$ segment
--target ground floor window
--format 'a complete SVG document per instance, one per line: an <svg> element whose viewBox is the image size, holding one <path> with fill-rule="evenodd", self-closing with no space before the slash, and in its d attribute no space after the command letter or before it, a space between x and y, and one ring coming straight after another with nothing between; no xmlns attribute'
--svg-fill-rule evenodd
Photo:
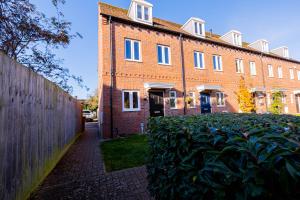
<svg viewBox="0 0 300 200"><path fill-rule="evenodd" d="M177 100L176 91L170 91L169 94L170 108L172 109L176 109L177 107Z"/></svg>
<svg viewBox="0 0 300 200"><path fill-rule="evenodd" d="M188 99L189 97L188 101L190 108L195 108L196 107L195 103L196 105L195 98L195 93L194 92L190 92L189 95Z"/></svg>
<svg viewBox="0 0 300 200"><path fill-rule="evenodd" d="M139 91L131 91L125 90L123 91L122 92L122 99L123 111L139 111L140 109L140 104Z"/></svg>
<svg viewBox="0 0 300 200"><path fill-rule="evenodd" d="M216 93L217 101L217 106L218 106L222 107L225 106L225 98L224 93L220 92L219 92Z"/></svg>

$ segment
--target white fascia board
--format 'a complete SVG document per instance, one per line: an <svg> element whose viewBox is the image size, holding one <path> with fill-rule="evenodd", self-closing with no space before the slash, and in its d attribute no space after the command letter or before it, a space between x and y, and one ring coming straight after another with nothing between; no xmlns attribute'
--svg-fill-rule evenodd
<svg viewBox="0 0 300 200"><path fill-rule="evenodd" d="M199 18L193 17L191 17L181 28L183 29L185 27L192 21L200 22L201 24L205 24L205 21Z"/></svg>
<svg viewBox="0 0 300 200"><path fill-rule="evenodd" d="M282 47L275 48L271 50L271 52L279 49L290 49L286 46L280 46Z"/></svg>
<svg viewBox="0 0 300 200"><path fill-rule="evenodd" d="M257 40L254 42L248 45L249 46L251 46L256 43L261 42L265 42L269 44L269 42L265 39L261 39Z"/></svg>
<svg viewBox="0 0 300 200"><path fill-rule="evenodd" d="M239 31L235 30L230 30L230 31L221 36L220 38L223 38L230 34L235 33L241 35L243 34Z"/></svg>
<svg viewBox="0 0 300 200"><path fill-rule="evenodd" d="M152 7L153 7L153 4L149 3L149 2L142 0L132 0L132 3L134 1L138 3L139 4L141 4L145 6Z"/></svg>

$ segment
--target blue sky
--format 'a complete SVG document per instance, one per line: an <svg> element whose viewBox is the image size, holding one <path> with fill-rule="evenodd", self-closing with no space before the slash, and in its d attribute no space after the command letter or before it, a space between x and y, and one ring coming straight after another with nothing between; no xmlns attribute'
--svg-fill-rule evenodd
<svg viewBox="0 0 300 200"><path fill-rule="evenodd" d="M208 0L149 0L154 6L153 15L157 17L183 24L192 16L206 20L206 30L212 29L214 33L223 34L232 29L238 30L242 32L244 41L253 42L258 39L267 39L270 43L270 49L285 45L289 47L291 56L300 61L300 11L300 0ZM64 66L69 68L73 74L82 76L85 83L91 90L87 91L78 87L73 82L74 88L73 95L79 98L85 98L97 88L97 6L98 0L67 0L67 2L62 8L65 15L66 19L72 22L72 28L74 32L78 32L83 35L83 39L75 39L68 48L59 50L57 53L60 58L64 59ZM50 0L31 0L39 9L49 15L53 15L54 11L50 4ZM131 0L105 0L104 2L127 9Z"/></svg>

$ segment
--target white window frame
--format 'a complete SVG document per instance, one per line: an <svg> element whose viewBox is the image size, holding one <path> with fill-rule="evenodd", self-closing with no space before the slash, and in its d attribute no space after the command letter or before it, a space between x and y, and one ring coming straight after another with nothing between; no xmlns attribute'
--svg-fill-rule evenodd
<svg viewBox="0 0 300 200"><path fill-rule="evenodd" d="M236 73L243 74L244 72L243 60L241 59L237 59L235 60L236 68Z"/></svg>
<svg viewBox="0 0 300 200"><path fill-rule="evenodd" d="M213 67L214 71L221 71L219 72L223 71L223 67L222 56L220 55L213 55L213 63L214 65L214 58L216 57L217 58L216 61L217 61L216 64L217 65L215 70L213 65ZM220 59L220 63L219 61Z"/></svg>
<svg viewBox="0 0 300 200"><path fill-rule="evenodd" d="M257 75L256 68L256 63L254 61L250 61L249 66L250 64L250 75L255 76Z"/></svg>
<svg viewBox="0 0 300 200"><path fill-rule="evenodd" d="M300 80L300 71L298 69L297 74L297 79Z"/></svg>
<svg viewBox="0 0 300 200"><path fill-rule="evenodd" d="M268 67L268 77L269 77L273 78L274 76L273 66L269 64Z"/></svg>
<svg viewBox="0 0 300 200"><path fill-rule="evenodd" d="M269 52L269 44L267 42L263 41L262 42L262 51L265 52Z"/></svg>
<svg viewBox="0 0 300 200"><path fill-rule="evenodd" d="M241 35L237 33L233 33L233 41L234 45L241 46L242 46L242 42Z"/></svg>
<svg viewBox="0 0 300 200"><path fill-rule="evenodd" d="M278 78L282 79L283 77L283 70L282 66L278 66Z"/></svg>
<svg viewBox="0 0 300 200"><path fill-rule="evenodd" d="M196 101L195 92L189 92L189 96L193 99L193 104L195 105L189 108L196 108L197 106L196 105Z"/></svg>
<svg viewBox="0 0 300 200"><path fill-rule="evenodd" d="M194 57L196 53L197 58L197 62L199 65L200 66L196 66L196 63L194 63L194 67L197 69L205 69L205 62L204 53L203 52L195 51L194 52ZM203 66L201 67L200 65L201 61L200 63L201 59L199 58L202 58L202 62ZM199 56L202 55L201 57Z"/></svg>
<svg viewBox="0 0 300 200"><path fill-rule="evenodd" d="M141 45L141 41L137 40L129 39L130 38L125 38L124 43L124 47L125 51L124 49L125 55L124 53L125 60L130 61L138 62L142 62L142 54ZM131 45L131 58L126 58L126 41L130 41ZM138 42L139 46L139 58L138 60L133 57L135 57L134 54L135 53L134 44L136 42Z"/></svg>
<svg viewBox="0 0 300 200"><path fill-rule="evenodd" d="M225 93L223 92L216 92L216 101L217 107L225 107L226 106ZM221 103L222 101L219 101L220 99L219 100L220 96L219 95L223 96L223 104Z"/></svg>
<svg viewBox="0 0 300 200"><path fill-rule="evenodd" d="M290 68L289 71L290 75L290 79L293 80L295 79L294 73L294 69L292 68Z"/></svg>
<svg viewBox="0 0 300 200"><path fill-rule="evenodd" d="M157 47L157 58L158 64L162 65L166 65L170 66L172 62L171 61L171 48L169 46L163 45L158 44ZM159 57L158 52L158 47L161 47L162 49L162 61L160 64L158 57ZM165 56L165 51L166 47L168 50L168 52L169 56L168 54L169 59L169 63L166 63Z"/></svg>
<svg viewBox="0 0 300 200"><path fill-rule="evenodd" d="M177 95L176 91L169 91L169 98L170 104L169 102L170 108L171 109L177 109ZM171 99L174 99L175 101L175 107L171 107ZM172 95L170 94L174 94L173 98Z"/></svg>
<svg viewBox="0 0 300 200"><path fill-rule="evenodd" d="M204 34L203 35L204 31L204 25L201 23L197 21L195 21L194 24L194 31L195 35L199 36L203 36ZM198 32L197 34L196 27L197 25Z"/></svg>
<svg viewBox="0 0 300 200"><path fill-rule="evenodd" d="M151 16L152 18L151 13L151 7L145 6L146 5L137 4L136 7L136 19L140 21L149 22L150 22ZM141 10L142 18L139 18L138 15L138 6L141 6ZM148 10L148 20L145 19L145 8L149 9Z"/></svg>
<svg viewBox="0 0 300 200"><path fill-rule="evenodd" d="M140 92L137 90L123 90L122 93L122 111L125 112L135 112L140 111ZM133 93L136 92L137 92L138 98L138 108L133 108ZM129 93L129 102L130 108L125 108L124 99L125 101L124 97L124 93L127 92Z"/></svg>

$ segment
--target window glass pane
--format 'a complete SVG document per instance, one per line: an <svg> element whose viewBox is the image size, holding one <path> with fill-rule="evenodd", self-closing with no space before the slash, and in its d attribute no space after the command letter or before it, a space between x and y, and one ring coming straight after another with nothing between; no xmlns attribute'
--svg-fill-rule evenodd
<svg viewBox="0 0 300 200"><path fill-rule="evenodd" d="M199 67L198 63L198 59L197 52L194 52L194 63L195 67Z"/></svg>
<svg viewBox="0 0 300 200"><path fill-rule="evenodd" d="M204 67L203 62L203 53L199 53L200 63L200 68L203 68Z"/></svg>
<svg viewBox="0 0 300 200"><path fill-rule="evenodd" d="M139 56L140 52L139 47L139 42L135 41L134 44L134 59L136 60L140 60L140 54Z"/></svg>
<svg viewBox="0 0 300 200"><path fill-rule="evenodd" d="M141 5L137 5L137 17L138 19L142 19L142 6Z"/></svg>
<svg viewBox="0 0 300 200"><path fill-rule="evenodd" d="M125 40L125 53L126 59L131 59L131 41L129 40Z"/></svg>
<svg viewBox="0 0 300 200"><path fill-rule="evenodd" d="M170 97L176 97L175 92L170 92Z"/></svg>
<svg viewBox="0 0 300 200"><path fill-rule="evenodd" d="M158 46L158 63L162 63L163 62L162 59L162 47L160 46Z"/></svg>
<svg viewBox="0 0 300 200"><path fill-rule="evenodd" d="M169 48L167 47L164 48L165 54L165 64L169 64Z"/></svg>
<svg viewBox="0 0 300 200"><path fill-rule="evenodd" d="M222 65L221 56L218 56L218 70L222 70Z"/></svg>
<svg viewBox="0 0 300 200"><path fill-rule="evenodd" d="M217 68L217 57L215 56L213 56L213 65L215 71Z"/></svg>
<svg viewBox="0 0 300 200"><path fill-rule="evenodd" d="M130 109L130 93L128 92L124 92L124 108L129 109Z"/></svg>
<svg viewBox="0 0 300 200"><path fill-rule="evenodd" d="M138 101L139 103L138 96L138 92L133 92L133 108L135 109L139 108Z"/></svg>
<svg viewBox="0 0 300 200"><path fill-rule="evenodd" d="M149 19L149 8L148 7L144 7L144 18L147 22Z"/></svg>
<svg viewBox="0 0 300 200"><path fill-rule="evenodd" d="M195 27L195 33L198 34L199 34L198 29L198 23L196 22L194 23Z"/></svg>
<svg viewBox="0 0 300 200"><path fill-rule="evenodd" d="M173 97L173 99L170 99L170 107L172 108L176 108L176 101Z"/></svg>
<svg viewBox="0 0 300 200"><path fill-rule="evenodd" d="M202 24L199 23L198 26L199 24L199 34L202 35Z"/></svg>

